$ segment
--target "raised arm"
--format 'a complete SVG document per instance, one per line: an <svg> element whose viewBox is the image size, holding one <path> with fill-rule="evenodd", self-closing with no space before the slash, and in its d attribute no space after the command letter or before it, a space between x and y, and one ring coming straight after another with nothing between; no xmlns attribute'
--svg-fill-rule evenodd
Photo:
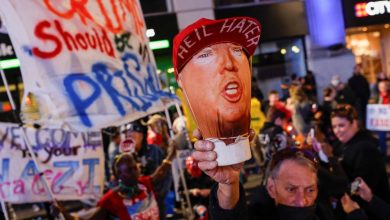
<svg viewBox="0 0 390 220"><path fill-rule="evenodd" d="M163 160L159 167L150 175L153 186L155 186L155 184L158 184L167 174L171 167L172 160L175 158L176 154L176 143L173 141L171 141L169 145L168 153L167 157Z"/></svg>

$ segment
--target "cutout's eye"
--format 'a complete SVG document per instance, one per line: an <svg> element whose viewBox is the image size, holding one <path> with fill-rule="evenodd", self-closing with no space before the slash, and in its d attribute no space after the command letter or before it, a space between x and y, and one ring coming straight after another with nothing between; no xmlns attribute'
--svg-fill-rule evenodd
<svg viewBox="0 0 390 220"><path fill-rule="evenodd" d="M196 55L196 58L206 58L212 55L212 50L210 49L205 49L203 50Z"/></svg>
<svg viewBox="0 0 390 220"><path fill-rule="evenodd" d="M208 64L212 62L217 58L216 53L212 48L208 47L205 48L196 54L193 58L193 62L197 64Z"/></svg>
<svg viewBox="0 0 390 220"><path fill-rule="evenodd" d="M231 48L231 49L235 55L242 55L243 54L243 50L242 47L239 47L238 46Z"/></svg>

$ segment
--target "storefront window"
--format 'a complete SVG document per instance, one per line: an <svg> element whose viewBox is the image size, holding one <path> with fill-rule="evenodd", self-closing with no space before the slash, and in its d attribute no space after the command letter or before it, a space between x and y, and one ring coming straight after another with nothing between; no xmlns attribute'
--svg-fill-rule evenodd
<svg viewBox="0 0 390 220"><path fill-rule="evenodd" d="M383 71L382 69L381 52L381 33L378 31L371 32L366 32L351 34L346 37L347 44L347 48L351 49L355 57L355 62L361 64L363 68L367 78L371 82L375 82L377 74ZM365 31L363 27L361 31Z"/></svg>
<svg viewBox="0 0 390 220"><path fill-rule="evenodd" d="M304 41L303 38L292 38L294 39L289 39L267 42L261 42L260 45L253 58L253 76L255 79L257 84L264 94L268 94L270 90L276 90L282 93L282 84L287 85L291 84L292 75L296 75L298 78L306 75L306 67Z"/></svg>
<svg viewBox="0 0 390 220"><path fill-rule="evenodd" d="M290 75L295 74L299 77L300 76L304 76L306 73L305 57L304 53L303 41L300 37L296 39L289 39L270 42L261 42L258 52L253 59L253 65L254 69L257 74L257 79L265 79L281 77L286 77Z"/></svg>

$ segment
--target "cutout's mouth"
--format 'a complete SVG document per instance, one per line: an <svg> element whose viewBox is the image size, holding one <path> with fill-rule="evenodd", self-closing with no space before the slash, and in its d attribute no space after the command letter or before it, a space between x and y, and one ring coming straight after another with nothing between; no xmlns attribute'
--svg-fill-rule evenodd
<svg viewBox="0 0 390 220"><path fill-rule="evenodd" d="M226 100L230 102L236 102L240 100L242 94L242 90L238 82L228 82L224 88L223 95Z"/></svg>
<svg viewBox="0 0 390 220"><path fill-rule="evenodd" d="M135 151L135 142L131 139L127 139L123 141L120 144L120 152L125 153L131 153Z"/></svg>

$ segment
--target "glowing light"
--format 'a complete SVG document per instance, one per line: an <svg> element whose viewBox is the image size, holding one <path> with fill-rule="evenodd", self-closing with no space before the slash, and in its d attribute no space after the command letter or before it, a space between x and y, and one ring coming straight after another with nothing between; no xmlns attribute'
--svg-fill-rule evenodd
<svg viewBox="0 0 390 220"><path fill-rule="evenodd" d="M8 69L20 67L20 61L17 59L11 59L7 60L3 60L1 61L0 59L0 67L3 69Z"/></svg>
<svg viewBox="0 0 390 220"><path fill-rule="evenodd" d="M146 33L147 37L150 37L148 38L153 37L155 36L155 30L153 29L147 29Z"/></svg>
<svg viewBox="0 0 390 220"><path fill-rule="evenodd" d="M388 10L390 7L390 1L372 1L370 2L362 2L355 4L355 16L361 18L361 17L374 16L384 14L387 12L388 13L390 13L390 10Z"/></svg>
<svg viewBox="0 0 390 220"><path fill-rule="evenodd" d="M286 54L287 50L284 48L283 48L280 50L281 54L284 54L282 55Z"/></svg>
<svg viewBox="0 0 390 220"><path fill-rule="evenodd" d="M366 7L367 3L363 2L364 3L357 3L355 6L355 16L358 17L367 17L368 15L367 10L366 12Z"/></svg>
<svg viewBox="0 0 390 220"><path fill-rule="evenodd" d="M298 47L294 45L295 46L292 46L291 50L293 51L291 52L297 53L301 52L300 51L299 47Z"/></svg>
<svg viewBox="0 0 390 220"><path fill-rule="evenodd" d="M170 46L169 40L161 40L157 41L153 41L149 42L149 47L150 45L151 50L155 50L169 48Z"/></svg>
<svg viewBox="0 0 390 220"><path fill-rule="evenodd" d="M365 9L368 15L372 16L384 14L385 14L387 10L387 14L388 13L390 13L390 11L386 9L390 8L390 1L377 1L375 2L368 2Z"/></svg>
<svg viewBox="0 0 390 220"><path fill-rule="evenodd" d="M386 28L386 29L390 27L390 25L388 24L386 24L385 23L384 28Z"/></svg>
<svg viewBox="0 0 390 220"><path fill-rule="evenodd" d="M166 71L169 73L173 73L174 72L174 68L170 68Z"/></svg>

